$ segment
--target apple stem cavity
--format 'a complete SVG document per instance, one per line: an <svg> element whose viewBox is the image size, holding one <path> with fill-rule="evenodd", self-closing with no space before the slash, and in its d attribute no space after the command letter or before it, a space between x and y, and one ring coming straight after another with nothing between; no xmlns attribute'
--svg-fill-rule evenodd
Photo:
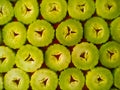
<svg viewBox="0 0 120 90"><path fill-rule="evenodd" d="M80 4L82 5L77 5L77 7L81 12L85 12L85 7L84 9L85 5L86 4Z"/></svg>
<svg viewBox="0 0 120 90"><path fill-rule="evenodd" d="M97 80L98 80L98 83L100 83L104 80L99 76Z"/></svg>
<svg viewBox="0 0 120 90"><path fill-rule="evenodd" d="M108 50L108 55L109 53L110 59L111 59L114 54L115 53Z"/></svg>
<svg viewBox="0 0 120 90"><path fill-rule="evenodd" d="M110 10L112 9L112 5L108 4L106 5L109 11Z"/></svg>
<svg viewBox="0 0 120 90"><path fill-rule="evenodd" d="M13 32L15 37L19 35L18 33L14 32Z"/></svg>
<svg viewBox="0 0 120 90"><path fill-rule="evenodd" d="M34 31L37 32L40 36L41 38L43 33L43 31L46 29L41 29L43 30L38 30Z"/></svg>
<svg viewBox="0 0 120 90"><path fill-rule="evenodd" d="M50 12L54 11L58 11L56 4L57 3L52 3L51 5L50 3L51 10L50 8Z"/></svg>
<svg viewBox="0 0 120 90"><path fill-rule="evenodd" d="M68 32L67 35L64 37L66 38L71 34L73 33L77 33L73 31L72 30L68 25L67 27Z"/></svg>
<svg viewBox="0 0 120 90"><path fill-rule="evenodd" d="M17 79L12 81L17 84L18 87L20 80L21 79Z"/></svg>
<svg viewBox="0 0 120 90"><path fill-rule="evenodd" d="M46 86L48 79L49 78L44 78L41 80L39 81L41 82L45 85L43 86Z"/></svg>
<svg viewBox="0 0 120 90"><path fill-rule="evenodd" d="M25 61L34 61L31 57L30 53L27 58L26 57Z"/></svg>
<svg viewBox="0 0 120 90"><path fill-rule="evenodd" d="M88 52L84 52L79 56L82 58L87 61Z"/></svg>
<svg viewBox="0 0 120 90"><path fill-rule="evenodd" d="M73 77L72 75L70 78L70 83L75 82L77 81L73 78Z"/></svg>
<svg viewBox="0 0 120 90"><path fill-rule="evenodd" d="M0 14L3 15L3 7L0 7Z"/></svg>
<svg viewBox="0 0 120 90"><path fill-rule="evenodd" d="M103 29L99 28L94 28L94 29L96 32L96 36L98 36L99 32Z"/></svg>
<svg viewBox="0 0 120 90"><path fill-rule="evenodd" d="M61 53L60 54L52 55L58 60L59 60L61 55Z"/></svg>
<svg viewBox="0 0 120 90"><path fill-rule="evenodd" d="M5 57L3 57L1 58L0 59L1 63L5 61L4 60L7 58Z"/></svg>
<svg viewBox="0 0 120 90"><path fill-rule="evenodd" d="M26 10L25 15L32 10L25 5L24 6Z"/></svg>

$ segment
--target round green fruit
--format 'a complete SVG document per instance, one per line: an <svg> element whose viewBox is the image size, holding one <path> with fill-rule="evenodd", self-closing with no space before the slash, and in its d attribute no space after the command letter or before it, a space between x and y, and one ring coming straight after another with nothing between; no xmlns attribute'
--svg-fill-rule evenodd
<svg viewBox="0 0 120 90"><path fill-rule="evenodd" d="M110 41L106 43L101 46L100 51L100 61L102 65L108 68L115 68L119 66L120 66L120 44L114 41Z"/></svg>
<svg viewBox="0 0 120 90"><path fill-rule="evenodd" d="M22 23L13 21L14 22L11 22L5 25L3 29L2 30L3 38L3 42L8 46L11 48L16 49L20 48L22 45L23 47L23 45L26 41L26 29L24 25Z"/></svg>
<svg viewBox="0 0 120 90"><path fill-rule="evenodd" d="M52 23L56 23L61 21L62 19L63 21L63 17L64 19L67 13L67 4L66 0L42 0L41 4L40 5L40 11L43 18L51 22Z"/></svg>
<svg viewBox="0 0 120 90"><path fill-rule="evenodd" d="M0 73L0 90L3 90L3 77Z"/></svg>
<svg viewBox="0 0 120 90"><path fill-rule="evenodd" d="M64 90L82 90L83 87L85 82L85 78L82 72L82 71L79 70L75 68L68 68L66 69L60 73L59 80L59 84L61 89Z"/></svg>
<svg viewBox="0 0 120 90"><path fill-rule="evenodd" d="M29 42L33 45L38 47L42 47L47 46L51 43L54 37L54 31L55 31L51 24L44 20L38 20L29 25L27 33L27 37Z"/></svg>
<svg viewBox="0 0 120 90"><path fill-rule="evenodd" d="M111 71L109 69L101 67L97 67L93 69L92 69L89 71L88 72L86 76L86 84L89 90L110 90L110 89L113 84L113 77Z"/></svg>
<svg viewBox="0 0 120 90"><path fill-rule="evenodd" d="M6 72L10 70L13 66L15 63L15 53L9 48L5 46L0 46L0 73Z"/></svg>
<svg viewBox="0 0 120 90"><path fill-rule="evenodd" d="M32 89L33 90L56 90L58 83L58 78L57 74L53 71L49 69L47 69L43 68L45 69L40 69L38 70L34 73L33 74L31 77L31 81L30 82Z"/></svg>
<svg viewBox="0 0 120 90"><path fill-rule="evenodd" d="M90 19L86 21L84 28L84 35L85 39L88 39L86 40L95 44L101 44L106 42L109 38L110 34L107 22L103 19L99 17L94 17L90 18Z"/></svg>
<svg viewBox="0 0 120 90"><path fill-rule="evenodd" d="M59 24L56 30L56 37L59 42L64 45L68 46L72 46L76 44L81 41L81 40L83 36L83 29L82 24L78 21L74 19L68 19L64 21Z"/></svg>
<svg viewBox="0 0 120 90"><path fill-rule="evenodd" d="M110 20L115 18L119 16L120 14L120 9L119 8L120 4L120 0L96 0L96 11L97 15L98 15L105 19L109 19Z"/></svg>
<svg viewBox="0 0 120 90"><path fill-rule="evenodd" d="M5 74L4 79L4 86L5 90L28 90L29 86L29 78L28 74L20 69L16 68L13 68Z"/></svg>
<svg viewBox="0 0 120 90"><path fill-rule="evenodd" d="M37 18L39 13L39 9L37 0L18 0L15 4L14 10L15 12L15 16L17 19L19 21L25 24L29 24L36 20L36 18Z"/></svg>
<svg viewBox="0 0 120 90"><path fill-rule="evenodd" d="M99 52L97 48L94 44L86 42L81 42L83 43L78 44L73 48L72 55L72 61L75 66L76 67L83 70L88 70L95 67L98 63L99 56Z"/></svg>
<svg viewBox="0 0 120 90"><path fill-rule="evenodd" d="M110 25L110 27L112 39L120 43L120 34L119 36L120 30L120 17L119 17L115 19L114 19Z"/></svg>
<svg viewBox="0 0 120 90"><path fill-rule="evenodd" d="M118 88L119 90L120 88L120 67L118 67L116 68L115 69L113 72L114 80L114 86Z"/></svg>
<svg viewBox="0 0 120 90"><path fill-rule="evenodd" d="M12 19L14 15L14 10L12 4L11 5L10 1L6 0L0 0L0 25L3 25L7 23L12 20Z"/></svg>
<svg viewBox="0 0 120 90"><path fill-rule="evenodd" d="M2 42L2 30L0 28L0 45Z"/></svg>
<svg viewBox="0 0 120 90"><path fill-rule="evenodd" d="M45 53L45 64L51 69L56 71L60 71L68 67L71 61L70 51L65 47L62 45L58 44L54 44L54 45L49 46Z"/></svg>
<svg viewBox="0 0 120 90"><path fill-rule="evenodd" d="M94 14L95 10L95 4L93 0L68 0L68 12L71 17L79 20L85 20L89 18Z"/></svg>
<svg viewBox="0 0 120 90"><path fill-rule="evenodd" d="M43 60L43 55L42 50L41 50L34 46L28 44L24 46L23 46L17 51L16 58L16 63L17 67L18 67L27 72L33 72L40 68L42 66Z"/></svg>

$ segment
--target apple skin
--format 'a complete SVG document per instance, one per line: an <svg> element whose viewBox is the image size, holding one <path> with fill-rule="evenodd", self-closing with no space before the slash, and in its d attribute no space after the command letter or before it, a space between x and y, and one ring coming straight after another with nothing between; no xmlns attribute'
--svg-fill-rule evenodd
<svg viewBox="0 0 120 90"><path fill-rule="evenodd" d="M15 4L14 10L15 14L15 16L17 19L19 21L27 25L31 23L36 20L39 14L39 8L37 0L18 0Z"/></svg>
<svg viewBox="0 0 120 90"><path fill-rule="evenodd" d="M5 74L4 79L4 86L5 90L28 90L29 86L29 83L30 79L28 74L24 71L18 68L13 68Z"/></svg>
<svg viewBox="0 0 120 90"><path fill-rule="evenodd" d="M97 67L95 68L94 68L87 72L86 79L86 84L88 89L91 90L110 90L111 86L112 88L113 82L113 77L112 73L109 69L102 67Z"/></svg>
<svg viewBox="0 0 120 90"><path fill-rule="evenodd" d="M5 44L6 45L13 49L18 49L25 44L26 40L26 28L23 23L17 21L13 21L9 23L4 26L2 30L3 40L3 41ZM9 39L8 37L9 35Z"/></svg>
<svg viewBox="0 0 120 90"><path fill-rule="evenodd" d="M2 31L0 29L0 46L2 42Z"/></svg>
<svg viewBox="0 0 120 90"><path fill-rule="evenodd" d="M0 90L3 90L3 76L4 75L0 74Z"/></svg>
<svg viewBox="0 0 120 90"><path fill-rule="evenodd" d="M50 69L46 68L42 68L37 70L32 74L30 84L33 90L56 90L56 89L58 85L58 74L57 76L56 72L55 72Z"/></svg>
<svg viewBox="0 0 120 90"><path fill-rule="evenodd" d="M41 4L40 5L40 11L43 18L48 21L54 24L58 22L61 22L65 17L67 13L67 4L66 0L42 0Z"/></svg>
<svg viewBox="0 0 120 90"><path fill-rule="evenodd" d="M11 2L8 0L0 0L0 25L4 25L11 21L13 19L14 13L14 9Z"/></svg>

